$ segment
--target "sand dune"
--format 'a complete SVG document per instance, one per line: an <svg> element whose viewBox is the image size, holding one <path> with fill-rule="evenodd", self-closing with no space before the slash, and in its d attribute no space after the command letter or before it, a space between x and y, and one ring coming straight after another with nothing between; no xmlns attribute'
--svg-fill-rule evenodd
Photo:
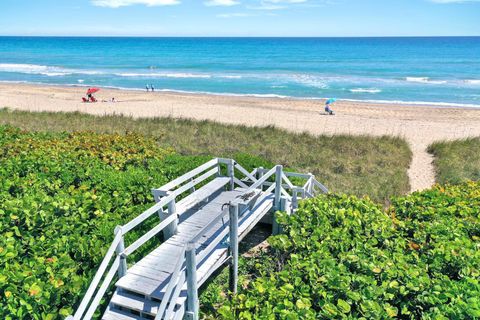
<svg viewBox="0 0 480 320"><path fill-rule="evenodd" d="M333 116L324 115L322 101L203 95L172 93L152 93L103 89L97 95L97 99L108 101L114 96L117 102L101 102L94 104L85 104L80 101L85 92L85 87L56 87L48 86L0 84L0 105L16 109L34 111L62 111L69 112L78 111L98 115L114 113L136 117L165 117L165 116L215 120L219 122L260 126L273 125L297 132L307 131L313 134L394 135L403 137L411 144L413 159L409 172L412 191L427 188L434 183L434 174L431 162L432 158L426 151L427 146L434 141L461 138L472 136L480 136L480 109L456 108L348 102L338 102L335 107L337 115Z"/></svg>

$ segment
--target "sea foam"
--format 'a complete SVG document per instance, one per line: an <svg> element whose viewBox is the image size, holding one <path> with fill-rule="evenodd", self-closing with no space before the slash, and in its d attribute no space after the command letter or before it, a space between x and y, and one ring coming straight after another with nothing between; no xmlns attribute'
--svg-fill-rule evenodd
<svg viewBox="0 0 480 320"><path fill-rule="evenodd" d="M148 78L211 78L212 76L208 74L204 74L182 73L116 73L115 75L123 77L127 77Z"/></svg>
<svg viewBox="0 0 480 320"><path fill-rule="evenodd" d="M443 84L447 83L447 81L441 80L432 80L428 77L407 77L404 79L408 82L412 82L430 84Z"/></svg>
<svg viewBox="0 0 480 320"><path fill-rule="evenodd" d="M353 93L370 93L374 94L377 93L381 93L382 91L382 90L375 88L356 88L354 89L350 89L349 91Z"/></svg>
<svg viewBox="0 0 480 320"><path fill-rule="evenodd" d="M16 73L31 74L43 75L51 77L56 77L77 74L92 75L103 74L103 72L95 70L89 70L71 69L55 66L40 65L30 64L20 64L0 63L0 72Z"/></svg>

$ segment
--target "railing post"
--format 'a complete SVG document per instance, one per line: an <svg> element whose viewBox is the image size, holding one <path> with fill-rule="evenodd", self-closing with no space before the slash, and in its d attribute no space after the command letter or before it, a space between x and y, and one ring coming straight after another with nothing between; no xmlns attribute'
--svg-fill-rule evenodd
<svg viewBox="0 0 480 320"><path fill-rule="evenodd" d="M313 189L312 191L313 185L313 181L315 177L312 173L308 173L308 174L310 177L308 181L309 182L308 189L309 190L305 190L310 194L313 195Z"/></svg>
<svg viewBox="0 0 480 320"><path fill-rule="evenodd" d="M230 190L233 191L234 189L234 166L235 164L233 159L231 159L229 163L227 165L228 176L231 178L230 183Z"/></svg>
<svg viewBox="0 0 480 320"><path fill-rule="evenodd" d="M166 212L162 209L158 210L158 215L161 221L162 221L172 214L176 214L176 206L175 199L173 199L168 205L168 212ZM177 230L177 219L176 219L169 225L163 230L163 234L164 240L166 240L172 236L176 234ZM155 202L157 203L161 200L161 196L167 196L171 193L169 192L164 192L160 193L157 189L152 191L154 198Z"/></svg>
<svg viewBox="0 0 480 320"><path fill-rule="evenodd" d="M177 233L178 222L178 218L172 221L164 230L164 240L166 240L171 237ZM172 215L176 215L176 202L174 197L168 204L168 216Z"/></svg>
<svg viewBox="0 0 480 320"><path fill-rule="evenodd" d="M295 188L291 191L293 192L292 197L292 213L294 213L294 212L298 207L298 193L297 195L298 190Z"/></svg>
<svg viewBox="0 0 480 320"><path fill-rule="evenodd" d="M193 193L196 191L196 190L195 186L193 186L190 188L190 192ZM190 180L191 183L194 179L193 176Z"/></svg>
<svg viewBox="0 0 480 320"><path fill-rule="evenodd" d="M126 258L127 257L122 254L125 249L124 240L123 234L122 237L116 249L116 254L120 256L120 262L118 270L118 277L121 278L126 275L127 269L127 263ZM120 232L121 234L122 230L121 227L117 226L114 231L115 236Z"/></svg>
<svg viewBox="0 0 480 320"><path fill-rule="evenodd" d="M238 204L229 207L229 212L230 216L229 219L230 225L229 223L230 243L230 253L232 257L232 261L230 265L229 274L229 284L230 290L234 295L237 293L238 281L238 268L239 252L239 248L238 241L239 243L238 232L238 219L239 209Z"/></svg>
<svg viewBox="0 0 480 320"><path fill-rule="evenodd" d="M222 170L221 163L220 159L217 159L217 177L221 177L222 175Z"/></svg>
<svg viewBox="0 0 480 320"><path fill-rule="evenodd" d="M263 177L264 173L264 171L263 173L264 169L263 167L259 167L258 170L258 177L256 178L261 179ZM262 184L259 186L260 190L264 191L263 190L263 184Z"/></svg>
<svg viewBox="0 0 480 320"><path fill-rule="evenodd" d="M274 212L272 227L272 234L275 235L279 234L283 231L281 231L281 227L278 223L276 217L276 212ZM287 200L285 197L281 197L280 206L278 210L279 211L284 211L286 210L286 206Z"/></svg>
<svg viewBox="0 0 480 320"><path fill-rule="evenodd" d="M196 263L196 257L195 244L190 242L187 246L186 255L187 289L187 315L190 319L195 320L199 320L199 308L198 291Z"/></svg>
<svg viewBox="0 0 480 320"><path fill-rule="evenodd" d="M280 200L282 184L282 178L283 166L279 165L276 166L275 181L276 185L275 186L275 194L274 207L275 211L279 210L280 204Z"/></svg>

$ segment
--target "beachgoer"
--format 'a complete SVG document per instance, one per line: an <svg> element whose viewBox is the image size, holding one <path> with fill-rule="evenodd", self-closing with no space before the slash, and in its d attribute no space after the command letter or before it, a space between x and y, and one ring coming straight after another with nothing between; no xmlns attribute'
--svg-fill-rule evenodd
<svg viewBox="0 0 480 320"><path fill-rule="evenodd" d="M337 100L335 99L328 99L325 104L325 112L330 115L334 115L335 114L333 110L330 108L332 104Z"/></svg>
<svg viewBox="0 0 480 320"><path fill-rule="evenodd" d="M111 102L114 103L116 102L115 98L113 97L112 96Z"/></svg>
<svg viewBox="0 0 480 320"><path fill-rule="evenodd" d="M334 115L334 111L331 109L329 104L328 104L326 105L325 106L325 112L326 112L330 115Z"/></svg>
<svg viewBox="0 0 480 320"><path fill-rule="evenodd" d="M151 91L154 92L155 90L154 86L152 85L154 84L149 85L151 86Z"/></svg>
<svg viewBox="0 0 480 320"><path fill-rule="evenodd" d="M147 83L146 87L146 91L149 92L149 87Z"/></svg>

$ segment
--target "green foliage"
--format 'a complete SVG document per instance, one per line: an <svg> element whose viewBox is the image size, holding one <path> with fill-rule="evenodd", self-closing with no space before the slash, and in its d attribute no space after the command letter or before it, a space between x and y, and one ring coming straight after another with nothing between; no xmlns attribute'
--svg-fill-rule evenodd
<svg viewBox="0 0 480 320"><path fill-rule="evenodd" d="M436 168L436 174L437 182L444 184L445 183L460 183L469 180L477 181L480 180L480 137L460 140L440 142L434 143L428 147L428 151L435 156L434 164Z"/></svg>
<svg viewBox="0 0 480 320"><path fill-rule="evenodd" d="M480 183L466 183L458 186L436 187L431 190L395 199L387 212L367 199L360 199L350 196L323 196L303 202L295 215L277 214L279 220L284 226L284 234L269 238L271 251L256 260L257 269L232 303L226 301L212 317L231 319L383 319L391 318L412 319L472 319L480 317Z"/></svg>
<svg viewBox="0 0 480 320"><path fill-rule="evenodd" d="M154 140L129 133L125 135L84 133L29 133L10 127L0 127L0 319L63 319L79 303L112 240L114 227L129 221L153 203L150 189L165 183L208 160L209 157L180 156L158 146ZM143 230L139 229L137 234L133 233L126 239L128 243Z"/></svg>

